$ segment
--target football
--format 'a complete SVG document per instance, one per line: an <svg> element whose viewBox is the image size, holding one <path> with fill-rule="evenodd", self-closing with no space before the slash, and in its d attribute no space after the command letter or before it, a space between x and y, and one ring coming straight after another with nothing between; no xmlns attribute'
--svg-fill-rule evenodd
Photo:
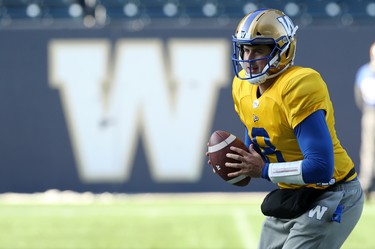
<svg viewBox="0 0 375 249"><path fill-rule="evenodd" d="M219 131L214 131L210 137L208 145L208 153L209 159L214 170L222 179L229 183L233 185L240 186L246 186L250 182L251 178L247 176L228 177L228 173L234 172L238 170L238 169L224 166L226 162L238 162L238 161L226 157L227 153L236 153L229 148L232 146L238 147L248 152L248 149L244 143L238 138L229 132L218 130Z"/></svg>

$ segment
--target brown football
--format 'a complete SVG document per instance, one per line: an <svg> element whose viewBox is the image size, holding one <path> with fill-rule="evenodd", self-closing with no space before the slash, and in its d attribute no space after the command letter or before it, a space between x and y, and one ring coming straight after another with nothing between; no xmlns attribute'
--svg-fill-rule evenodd
<svg viewBox="0 0 375 249"><path fill-rule="evenodd" d="M229 183L233 185L240 186L246 186L250 182L251 178L247 176L228 177L228 173L237 171L237 169L225 166L225 162L238 162L238 161L226 157L226 153L236 153L229 148L232 146L238 147L248 152L248 149L242 141L238 138L232 134L225 131L219 130L213 132L209 139L208 150L209 159L214 170L222 179Z"/></svg>

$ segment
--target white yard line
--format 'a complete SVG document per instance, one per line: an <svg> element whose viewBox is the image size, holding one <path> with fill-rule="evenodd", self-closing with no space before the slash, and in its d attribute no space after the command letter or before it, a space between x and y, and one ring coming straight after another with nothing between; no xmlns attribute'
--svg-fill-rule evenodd
<svg viewBox="0 0 375 249"><path fill-rule="evenodd" d="M257 247L257 241L254 237L254 233L250 225L249 221L249 217L247 217L246 212L242 209L235 209L234 213L233 214L238 230L240 236L243 242L244 248L245 249L256 249Z"/></svg>

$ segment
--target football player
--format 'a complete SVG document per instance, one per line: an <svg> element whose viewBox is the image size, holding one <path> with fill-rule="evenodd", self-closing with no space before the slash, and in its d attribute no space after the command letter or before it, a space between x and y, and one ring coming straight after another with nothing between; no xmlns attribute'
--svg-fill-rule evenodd
<svg viewBox="0 0 375 249"><path fill-rule="evenodd" d="M354 228L362 214L364 197L353 162L340 143L335 131L334 111L326 84L319 73L313 69L293 65L296 51L296 32L298 27L293 24L292 20L281 11L273 9L259 9L248 14L239 23L232 40L234 49L232 60L235 73L232 88L234 107L247 132L245 142L249 148L249 152L232 146L233 153L228 154L227 157L237 160L239 163L225 163L227 167L237 168L237 171L227 176L234 177L241 175L262 178L278 185L278 191L266 198L262 205L262 211L267 215L262 230L259 246L260 249L277 248L340 248Z"/></svg>

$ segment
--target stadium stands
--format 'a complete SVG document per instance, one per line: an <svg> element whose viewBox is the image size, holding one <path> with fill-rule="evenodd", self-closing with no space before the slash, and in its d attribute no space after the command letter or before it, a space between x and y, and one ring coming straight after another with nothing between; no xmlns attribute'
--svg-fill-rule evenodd
<svg viewBox="0 0 375 249"><path fill-rule="evenodd" d="M186 20L180 25L188 25L190 20L202 19L206 21L238 19L251 10L264 7L281 9L294 19L300 25L325 25L329 23L346 26L355 25L371 25L375 23L375 1L367 0L355 0L345 1L323 0L306 1L300 0L265 0L259 1L229 0L0 0L0 26L5 27L17 24L40 24L51 25L61 23L80 23L87 27L102 26L109 25L120 22L143 19L147 19L149 23L160 20Z"/></svg>

